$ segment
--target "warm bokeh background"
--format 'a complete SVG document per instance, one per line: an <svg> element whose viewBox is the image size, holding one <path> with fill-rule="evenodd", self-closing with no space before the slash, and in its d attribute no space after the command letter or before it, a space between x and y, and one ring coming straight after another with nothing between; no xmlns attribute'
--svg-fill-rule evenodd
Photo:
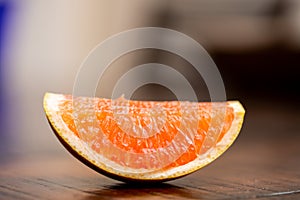
<svg viewBox="0 0 300 200"><path fill-rule="evenodd" d="M62 93L71 93L76 74L82 61L95 46L108 37L121 31L137 27L150 26L159 26L178 30L190 36L203 45L213 58L222 74L229 99L239 99L244 105L248 112L241 138L257 138L269 138L274 136L265 134L264 130L282 130L283 137L293 137L293 134L299 134L300 115L300 91L299 86L300 68L300 0L187 0L183 1L175 0L133 0L129 1L115 0L92 0L88 1L58 0L47 1L31 0L1 0L0 5L0 54L1 58L0 73L0 103L1 107L0 158L4 160L8 152L17 155L44 153L62 153L62 148L52 133L46 121L42 106L43 95L47 91ZM177 69L187 76L200 97L205 98L205 93L194 75L192 68L184 61L169 53L158 51L145 50L125 56L113 64L105 78L108 92L121 74L131 66L149 62L157 62L167 64ZM138 89L134 98L147 99L171 99L175 97L165 88L153 85Z"/></svg>

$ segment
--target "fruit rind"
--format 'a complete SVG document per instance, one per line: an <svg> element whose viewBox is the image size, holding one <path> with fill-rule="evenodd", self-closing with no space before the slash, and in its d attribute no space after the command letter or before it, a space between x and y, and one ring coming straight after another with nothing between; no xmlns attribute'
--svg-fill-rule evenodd
<svg viewBox="0 0 300 200"><path fill-rule="evenodd" d="M194 172L210 163L226 151L232 144L237 137L242 126L245 111L242 105L237 101L228 101L228 103L234 110L234 119L230 128L223 138L217 143L216 147L211 149L196 159L184 165L162 171L158 171L141 173L128 172L125 166L123 171L117 170L117 167L108 167L116 165L113 162L98 154L90 148L88 144L79 139L76 135L73 134L57 113L59 110L58 102L65 100L65 96L51 93L46 93L44 99L44 108L48 121L59 140L70 153L82 162L96 171L107 176L121 181L130 182L161 182L176 179Z"/></svg>

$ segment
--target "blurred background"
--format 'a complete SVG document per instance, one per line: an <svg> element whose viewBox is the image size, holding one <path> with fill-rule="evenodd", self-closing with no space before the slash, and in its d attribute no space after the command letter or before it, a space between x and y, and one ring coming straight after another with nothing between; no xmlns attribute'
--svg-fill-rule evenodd
<svg viewBox="0 0 300 200"><path fill-rule="evenodd" d="M129 1L113 0L109 1L103 0L55 0L49 1L27 0L0 0L0 109L0 155L1 161L7 160L8 154L17 156L41 154L58 154L64 151L50 129L44 114L42 104L44 92L71 93L77 72L83 60L94 47L106 38L122 31L137 27L152 26L166 27L185 33L203 45L217 65L224 80L228 99L239 99L247 110L246 120L240 138L244 145L255 145L255 141L272 137L272 130L280 130L280 137L293 137L299 134L300 114L299 102L300 98L300 0L187 0L183 1L175 0L133 0ZM114 85L120 76L133 66L150 62L162 63L173 67L187 77L200 99L207 100L208 94L201 78L186 61L171 53L157 50L142 50L127 54L116 61L110 66L102 80L106 89L102 96L109 96ZM146 85L135 91L133 99L169 100L176 98L167 88L157 85Z"/></svg>

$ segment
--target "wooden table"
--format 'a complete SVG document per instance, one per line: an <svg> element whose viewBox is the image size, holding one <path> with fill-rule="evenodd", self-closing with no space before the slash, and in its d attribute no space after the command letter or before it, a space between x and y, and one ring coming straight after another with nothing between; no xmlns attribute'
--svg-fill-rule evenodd
<svg viewBox="0 0 300 200"><path fill-rule="evenodd" d="M128 185L102 176L80 163L61 148L61 154L56 155L48 154L24 156L0 164L0 199L70 199L74 200L119 199L300 199L300 127L299 110L282 108L275 110L270 107L256 106L249 105L245 123L241 134L234 145L222 156L210 165L195 173L180 179L163 184L152 185Z"/></svg>

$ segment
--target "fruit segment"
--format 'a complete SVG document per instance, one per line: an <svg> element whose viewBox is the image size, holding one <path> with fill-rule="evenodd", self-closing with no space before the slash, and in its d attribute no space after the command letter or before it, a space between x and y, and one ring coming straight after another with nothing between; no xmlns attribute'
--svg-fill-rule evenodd
<svg viewBox="0 0 300 200"><path fill-rule="evenodd" d="M47 117L56 134L62 143L76 156L88 163L88 165L97 170L121 179L138 180L158 180L162 181L179 177L195 171L212 161L227 149L237 136L241 127L245 111L239 102L235 101L216 103L204 103L169 101L162 102L150 101L132 101L121 98L114 100L100 98L76 97L65 95L46 93L44 101L44 106Z"/></svg>

